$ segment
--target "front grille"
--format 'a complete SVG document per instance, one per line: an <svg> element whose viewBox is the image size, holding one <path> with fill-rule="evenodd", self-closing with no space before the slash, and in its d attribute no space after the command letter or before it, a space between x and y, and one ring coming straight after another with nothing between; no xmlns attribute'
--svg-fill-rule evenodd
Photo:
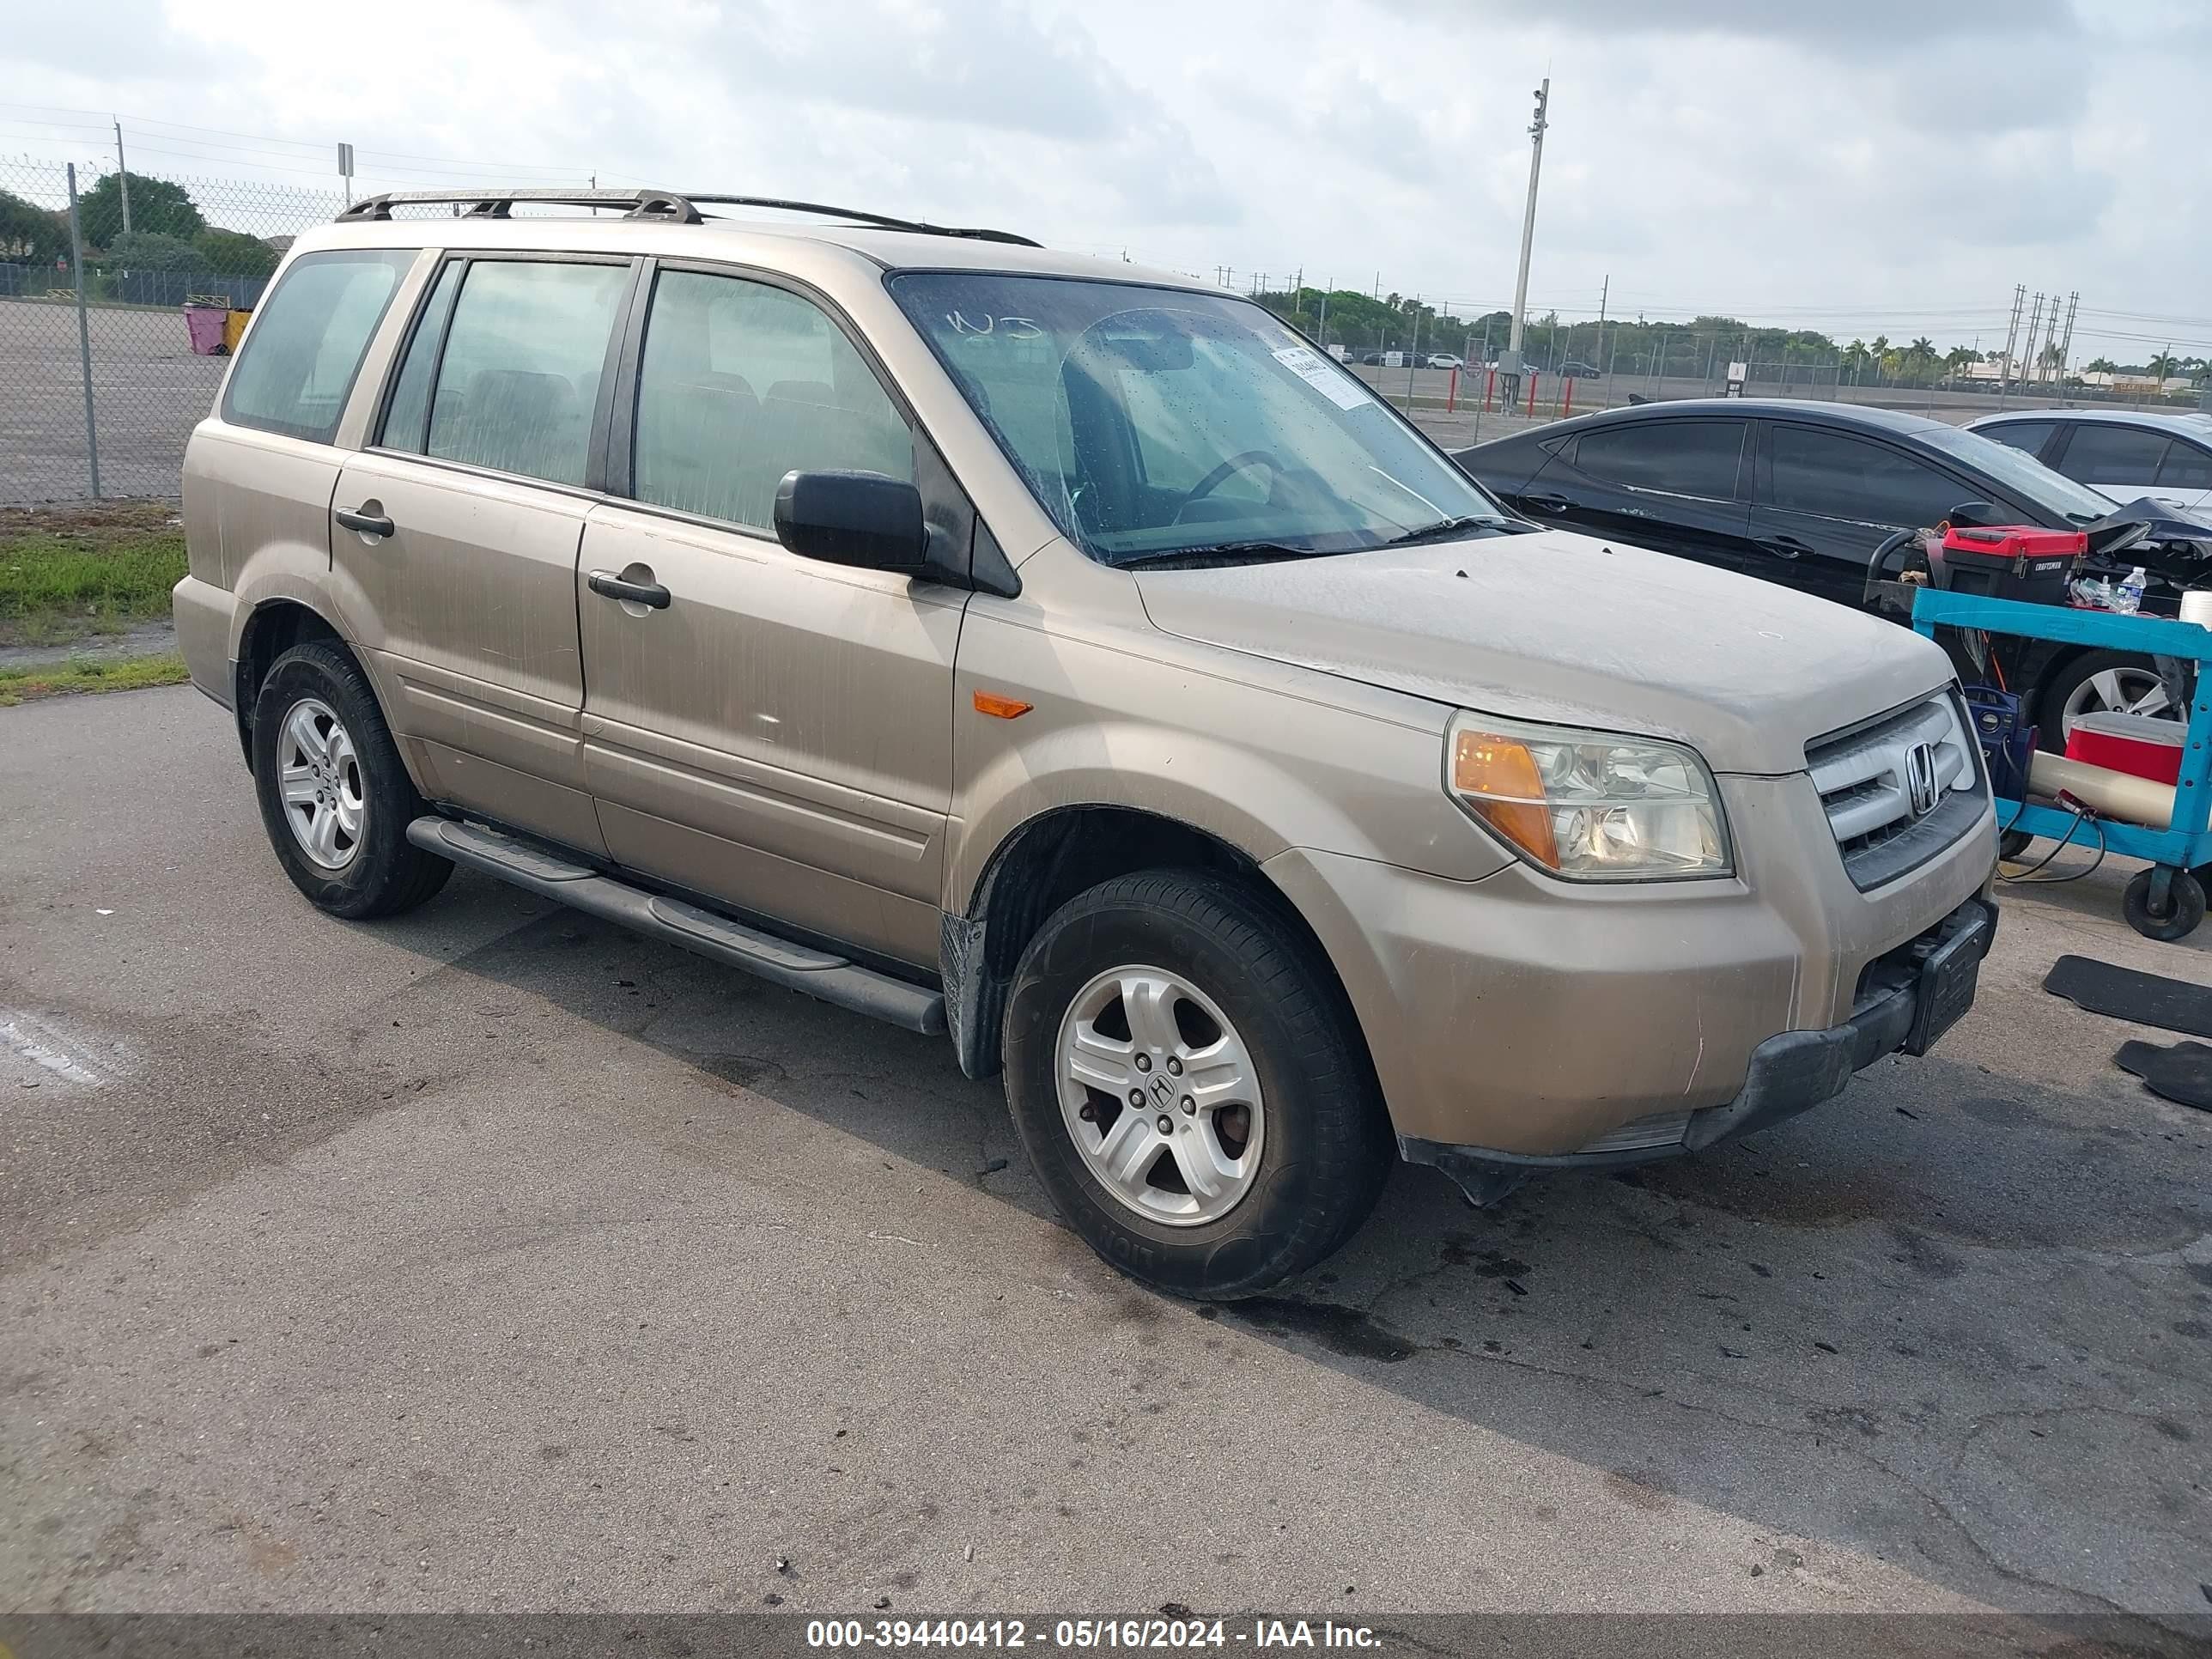
<svg viewBox="0 0 2212 1659"><path fill-rule="evenodd" d="M1988 791L1971 732L1954 696L1947 690L1898 711L1808 744L1807 761L1848 875L1862 891L1897 878L1952 844L1979 818ZM1913 751L1923 744L1929 749L1936 804L1925 811L1915 811L1909 782Z"/></svg>

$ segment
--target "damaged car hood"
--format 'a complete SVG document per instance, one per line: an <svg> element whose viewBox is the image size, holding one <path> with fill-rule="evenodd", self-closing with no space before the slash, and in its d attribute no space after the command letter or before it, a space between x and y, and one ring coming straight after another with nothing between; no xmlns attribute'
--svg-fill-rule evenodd
<svg viewBox="0 0 2212 1659"><path fill-rule="evenodd" d="M1500 716L1664 737L1692 744L1717 771L1776 775L1804 769L1806 741L1922 697L1953 678L1943 653L1908 629L1824 599L1681 559L1561 531L1222 568L1132 572L1150 620L1169 634Z"/></svg>

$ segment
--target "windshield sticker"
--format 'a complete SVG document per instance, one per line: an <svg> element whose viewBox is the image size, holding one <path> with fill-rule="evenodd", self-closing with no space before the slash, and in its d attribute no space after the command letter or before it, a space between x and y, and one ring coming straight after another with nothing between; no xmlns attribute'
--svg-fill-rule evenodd
<svg viewBox="0 0 2212 1659"><path fill-rule="evenodd" d="M1297 345L1274 350L1273 356L1327 397L1340 408L1349 410L1373 402L1373 398L1359 383L1334 364L1325 361L1306 346Z"/></svg>

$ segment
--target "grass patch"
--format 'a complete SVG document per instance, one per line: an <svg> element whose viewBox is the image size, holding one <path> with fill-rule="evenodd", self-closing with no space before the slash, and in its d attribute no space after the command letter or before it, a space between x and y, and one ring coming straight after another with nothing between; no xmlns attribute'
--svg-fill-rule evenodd
<svg viewBox="0 0 2212 1659"><path fill-rule="evenodd" d="M188 568L183 532L168 502L91 503L79 508L8 514L0 517L0 644L44 644L118 632L171 616L170 591Z"/></svg>
<svg viewBox="0 0 2212 1659"><path fill-rule="evenodd" d="M189 679L188 669L179 653L112 659L76 659L64 663L17 669L0 668L0 708L54 696L175 684Z"/></svg>

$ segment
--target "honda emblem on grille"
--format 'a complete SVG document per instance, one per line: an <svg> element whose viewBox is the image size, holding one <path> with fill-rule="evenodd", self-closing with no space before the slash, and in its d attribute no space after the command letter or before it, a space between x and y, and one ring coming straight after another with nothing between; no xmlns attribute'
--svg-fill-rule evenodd
<svg viewBox="0 0 2212 1659"><path fill-rule="evenodd" d="M1923 817L1936 808L1940 794L1933 745L1918 742L1906 751L1905 768L1906 788L1911 811L1915 818Z"/></svg>

